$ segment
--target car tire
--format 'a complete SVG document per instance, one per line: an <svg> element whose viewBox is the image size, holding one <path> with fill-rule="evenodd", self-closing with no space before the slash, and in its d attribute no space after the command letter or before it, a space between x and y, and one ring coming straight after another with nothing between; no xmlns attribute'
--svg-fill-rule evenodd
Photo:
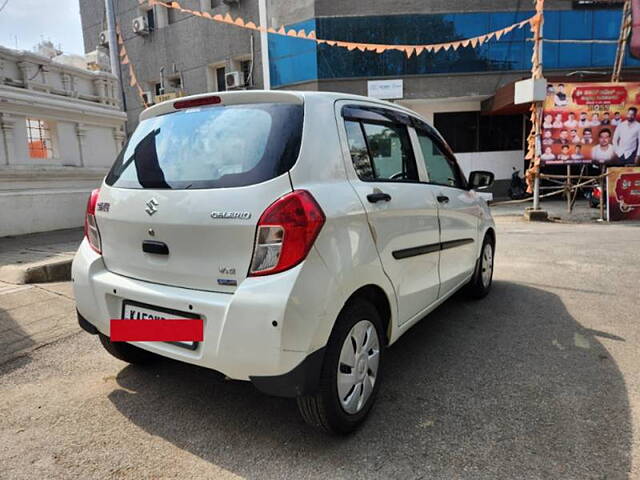
<svg viewBox="0 0 640 480"><path fill-rule="evenodd" d="M494 265L494 257L495 245L493 240L489 235L485 235L480 254L475 267L474 273L466 288L466 292L471 298L478 299L484 298L491 290Z"/></svg>
<svg viewBox="0 0 640 480"><path fill-rule="evenodd" d="M99 334L100 341L107 352L118 359L131 364L147 364L152 362L158 358L155 354L141 349L135 346L125 342L111 342L110 338L103 334Z"/></svg>
<svg viewBox="0 0 640 480"><path fill-rule="evenodd" d="M348 303L339 315L327 345L318 390L315 394L297 397L298 406L303 419L311 425L332 434L345 435L357 429L367 417L375 401L381 378L380 374L385 336L378 310L367 300L356 298Z"/></svg>

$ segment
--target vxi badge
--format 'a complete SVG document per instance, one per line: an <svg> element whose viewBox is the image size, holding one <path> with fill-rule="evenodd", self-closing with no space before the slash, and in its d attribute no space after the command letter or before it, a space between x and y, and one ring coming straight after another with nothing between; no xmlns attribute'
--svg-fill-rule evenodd
<svg viewBox="0 0 640 480"><path fill-rule="evenodd" d="M212 211L210 215L212 219L233 219L246 220L251 218L251 213L246 211L242 212L238 212L216 211Z"/></svg>

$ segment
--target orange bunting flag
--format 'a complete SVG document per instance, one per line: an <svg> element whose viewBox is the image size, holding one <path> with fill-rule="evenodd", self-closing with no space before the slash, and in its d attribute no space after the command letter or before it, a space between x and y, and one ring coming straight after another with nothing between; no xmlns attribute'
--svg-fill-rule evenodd
<svg viewBox="0 0 640 480"><path fill-rule="evenodd" d="M315 30L306 33L304 29L287 29L283 26L277 29L256 24L252 21L247 22L239 17L233 18L228 12L224 16L220 14L212 15L206 11L197 11L183 8L178 1L165 2L158 0L139 0L139 4L157 5L178 10L214 21L252 30L285 36L310 40L320 44L343 47L350 51L357 49L362 52L371 51L380 54L390 50L403 51L409 59L412 55L419 55L424 51L436 53L441 50L447 51L452 48L455 52L460 47L470 47L474 48L494 38L498 40L511 31L530 25L534 33L541 23L544 0L536 0L536 15L496 31L479 36L445 43L422 45L395 45L360 43L323 39L317 38ZM123 45L123 40L119 36L118 42ZM126 53L121 53L121 57L125 57Z"/></svg>

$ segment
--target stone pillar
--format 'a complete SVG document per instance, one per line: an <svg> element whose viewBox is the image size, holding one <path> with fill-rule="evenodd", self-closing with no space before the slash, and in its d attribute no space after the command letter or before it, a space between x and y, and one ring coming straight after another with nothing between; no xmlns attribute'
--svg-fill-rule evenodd
<svg viewBox="0 0 640 480"><path fill-rule="evenodd" d="M80 163L80 167L83 167L85 163L84 161L86 152L86 141L87 129L84 124L80 123L76 123L76 135L78 140L78 144Z"/></svg>
<svg viewBox="0 0 640 480"><path fill-rule="evenodd" d="M28 89L32 87L31 86L32 78L34 74L33 70L34 64L27 62L18 62L18 66L21 72L23 83L24 88Z"/></svg>
<svg viewBox="0 0 640 480"><path fill-rule="evenodd" d="M106 88L105 81L100 78L93 81L96 95L97 96L100 103L105 104L107 99L106 98Z"/></svg>
<svg viewBox="0 0 640 480"><path fill-rule="evenodd" d="M116 147L116 156L121 151L124 145L125 138L125 134L123 130L119 127L117 127L113 129L113 136L115 141Z"/></svg>
<svg viewBox="0 0 640 480"><path fill-rule="evenodd" d="M11 161L15 159L15 143L13 130L15 125L15 120L6 114L0 114L0 129L1 127L4 146L3 152L4 160L4 164L8 165L14 162Z"/></svg>
<svg viewBox="0 0 640 480"><path fill-rule="evenodd" d="M63 89L67 95L71 95L72 91L72 78L70 74L66 73L62 73L61 78Z"/></svg>

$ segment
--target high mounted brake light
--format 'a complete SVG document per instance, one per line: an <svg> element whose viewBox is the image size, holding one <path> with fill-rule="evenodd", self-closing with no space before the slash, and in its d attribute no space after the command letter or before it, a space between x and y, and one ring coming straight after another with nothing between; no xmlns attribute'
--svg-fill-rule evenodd
<svg viewBox="0 0 640 480"><path fill-rule="evenodd" d="M255 245L249 276L261 276L280 272L294 267L305 259L325 222L325 216L320 207L310 193L304 190L296 190L280 198L267 208L259 220Z"/></svg>
<svg viewBox="0 0 640 480"><path fill-rule="evenodd" d="M205 97L197 98L193 99L181 100L176 101L173 105L175 109L183 109L196 107L209 105L218 104L222 102L221 97L217 96L209 96Z"/></svg>

